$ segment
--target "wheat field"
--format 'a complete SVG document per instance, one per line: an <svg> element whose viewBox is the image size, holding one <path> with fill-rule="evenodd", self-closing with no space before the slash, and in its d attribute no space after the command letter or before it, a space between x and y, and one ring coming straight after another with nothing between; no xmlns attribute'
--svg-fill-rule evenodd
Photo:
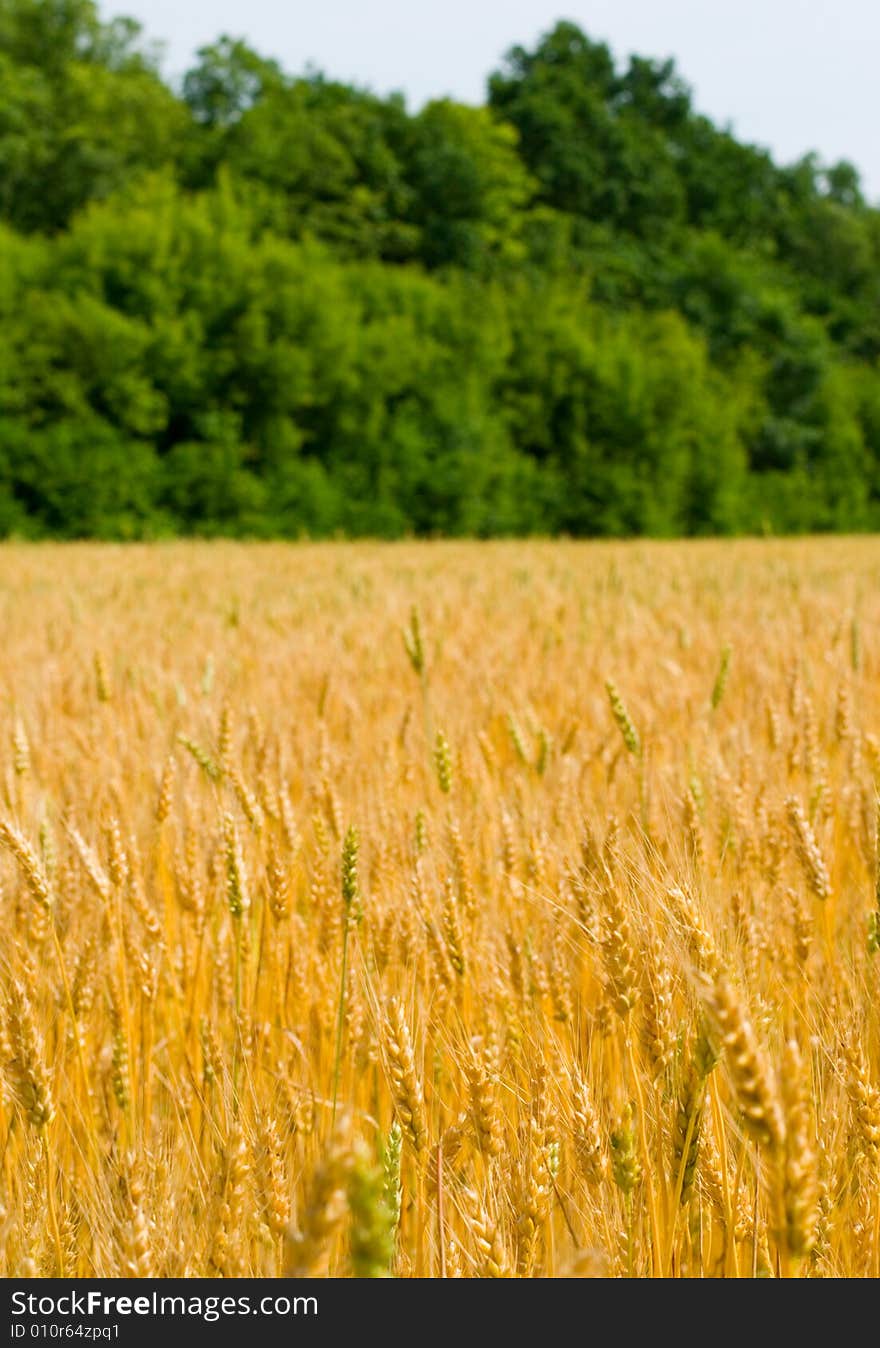
<svg viewBox="0 0 880 1348"><path fill-rule="evenodd" d="M0 550L0 1056L0 1273L7 1276L864 1277L880 1275L880 922L877 905L877 783L880 772L880 541L842 539L779 543L39 546Z"/></svg>

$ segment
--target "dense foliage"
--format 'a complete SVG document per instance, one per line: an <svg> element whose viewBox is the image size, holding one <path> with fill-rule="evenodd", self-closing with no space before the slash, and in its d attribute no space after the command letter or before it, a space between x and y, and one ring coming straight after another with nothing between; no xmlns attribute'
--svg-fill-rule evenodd
<svg viewBox="0 0 880 1348"><path fill-rule="evenodd" d="M633 58L625 70L573 25L562 22L530 52L516 47L490 80L485 108L438 100L419 111L313 74L296 79L231 38L204 50L177 92L168 87L133 21L99 22L92 0L0 0L0 534L135 537L179 532L278 535L470 533L672 534L880 528L880 212L866 204L851 165L821 166L813 156L786 168L698 114L672 64Z"/></svg>

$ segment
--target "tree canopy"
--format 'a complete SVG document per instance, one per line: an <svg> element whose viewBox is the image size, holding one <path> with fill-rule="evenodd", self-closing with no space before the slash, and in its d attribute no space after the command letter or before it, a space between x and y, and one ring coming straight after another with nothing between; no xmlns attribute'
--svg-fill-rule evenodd
<svg viewBox="0 0 880 1348"><path fill-rule="evenodd" d="M702 116L673 62L634 57L625 66L571 23L560 23L530 50L516 46L489 79L485 106L435 100L419 110L310 71L294 75L229 35L202 50L176 89L163 79L157 53L131 19L102 23L92 0L0 0L0 535L130 538L185 533L279 536L564 533L582 536L878 528L880 518L880 212L866 201L854 166L807 157L786 166Z"/></svg>

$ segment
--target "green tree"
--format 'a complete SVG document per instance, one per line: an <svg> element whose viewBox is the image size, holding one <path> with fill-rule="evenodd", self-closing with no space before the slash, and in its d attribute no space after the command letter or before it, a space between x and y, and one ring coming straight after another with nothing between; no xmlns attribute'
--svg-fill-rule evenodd
<svg viewBox="0 0 880 1348"><path fill-rule="evenodd" d="M607 45L592 42L572 23L559 23L530 54L517 46L508 54L506 66L489 79L490 106L518 129L524 160L540 184L543 200L549 205L572 214L611 222L618 228L645 237L668 230L682 215L682 192L666 136L639 111L639 98L644 102L647 71L634 68L621 81ZM660 91L671 76L667 73L659 82Z"/></svg>
<svg viewBox="0 0 880 1348"><path fill-rule="evenodd" d="M412 189L411 218L421 233L420 255L427 266L459 266L469 270L485 268L493 261L518 262L526 255L523 243L524 212L533 191L533 183L517 154L517 134L511 126L496 121L486 108L470 108L445 100L428 104L413 121L406 176Z"/></svg>
<svg viewBox="0 0 880 1348"><path fill-rule="evenodd" d="M175 162L188 122L187 111L163 84L148 53L141 48L139 25L129 21L100 25L94 5L83 0L0 0L0 213L20 229L52 231L62 228L87 201L107 196L138 172Z"/></svg>
<svg viewBox="0 0 880 1348"><path fill-rule="evenodd" d="M262 187L269 196L266 217L274 227L297 239L309 234L328 241L348 255L377 256L401 259L414 255L417 244L415 229L403 222L408 194L400 158L400 149L409 127L404 105L400 99L384 100L315 76L273 88L228 131L224 161L233 174Z"/></svg>
<svg viewBox="0 0 880 1348"><path fill-rule="evenodd" d="M186 73L183 83L183 96L195 119L206 128L227 128L235 123L269 91L283 88L285 81L279 65L260 56L242 40L223 35L216 43L198 49L198 63Z"/></svg>
<svg viewBox="0 0 880 1348"><path fill-rule="evenodd" d="M486 108L439 100L412 114L399 96L383 98L312 73L296 79L231 37L203 49L178 94L160 79L155 55L132 20L102 21L88 0L0 0L0 533L145 538L169 532L297 535L563 532L616 535L878 527L880 514L880 212L866 204L854 166L807 157L785 166L700 115L673 64L634 57L623 67L572 24L559 24L530 51L516 47L491 81Z"/></svg>

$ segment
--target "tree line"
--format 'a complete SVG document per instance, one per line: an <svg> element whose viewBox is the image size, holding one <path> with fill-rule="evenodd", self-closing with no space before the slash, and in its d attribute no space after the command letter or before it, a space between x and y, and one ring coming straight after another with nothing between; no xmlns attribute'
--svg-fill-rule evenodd
<svg viewBox="0 0 880 1348"><path fill-rule="evenodd" d="M488 81L485 107L438 100L418 110L312 72L294 76L230 37L204 49L177 88L162 79L158 55L132 20L100 21L92 0L0 0L0 536L146 538L185 533L254 536L571 534L577 536L675 535L880 528L880 212L865 201L855 168L808 157L785 167L700 114L672 62L632 58L625 67L571 23L560 23L530 51L516 46Z"/></svg>

